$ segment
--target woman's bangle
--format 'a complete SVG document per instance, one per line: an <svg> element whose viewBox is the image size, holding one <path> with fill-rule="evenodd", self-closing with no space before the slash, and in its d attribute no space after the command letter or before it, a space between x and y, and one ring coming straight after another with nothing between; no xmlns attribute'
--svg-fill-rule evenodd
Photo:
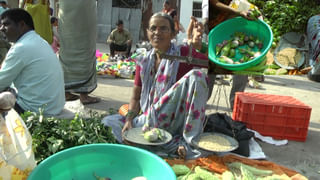
<svg viewBox="0 0 320 180"><path fill-rule="evenodd" d="M137 113L133 111L129 111L126 115L126 118L134 118L137 114Z"/></svg>

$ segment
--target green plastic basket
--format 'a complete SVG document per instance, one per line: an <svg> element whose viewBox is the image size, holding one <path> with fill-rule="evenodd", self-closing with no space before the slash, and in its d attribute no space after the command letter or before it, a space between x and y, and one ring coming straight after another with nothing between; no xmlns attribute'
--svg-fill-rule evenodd
<svg viewBox="0 0 320 180"><path fill-rule="evenodd" d="M208 48L209 52L209 59L214 63L219 65L226 69L235 71L239 70L243 70L258 64L263 60L266 55L272 44L273 38L273 34L271 29L268 24L261 20L251 21L241 17L236 17L225 21L218 25L210 31L209 36L209 44ZM261 50L261 55L247 62L239 64L229 64L223 63L218 60L216 55L215 50L216 45L224 41L224 40L228 40L232 38L232 35L236 32L243 32L247 35L252 35L258 38L263 41L263 46ZM236 53L236 58L240 56L239 52Z"/></svg>
<svg viewBox="0 0 320 180"><path fill-rule="evenodd" d="M93 173L101 177L108 177L114 180L118 180L131 179L135 177L143 176L149 180L160 180L164 179L169 180L175 180L176 177L171 167L162 159L158 156L152 153L142 149L130 146L117 144L92 144L88 145L83 145L67 149L57 153L49 157L39 164L32 172L28 178L28 180L61 180L66 179L73 180L96 180Z"/></svg>

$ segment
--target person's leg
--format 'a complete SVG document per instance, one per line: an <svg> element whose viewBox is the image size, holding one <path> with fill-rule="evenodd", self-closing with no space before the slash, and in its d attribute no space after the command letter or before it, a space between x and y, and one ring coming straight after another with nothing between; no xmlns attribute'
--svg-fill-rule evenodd
<svg viewBox="0 0 320 180"><path fill-rule="evenodd" d="M71 93L69 92L65 92L65 97L66 101L71 101L79 99L79 96Z"/></svg>
<svg viewBox="0 0 320 180"><path fill-rule="evenodd" d="M80 99L81 103L85 105L87 104L91 104L100 102L101 100L100 98L94 97L89 96L89 93L80 93Z"/></svg>
<svg viewBox="0 0 320 180"><path fill-rule="evenodd" d="M126 56L129 57L131 52L131 43L130 43L126 45Z"/></svg>
<svg viewBox="0 0 320 180"><path fill-rule="evenodd" d="M320 82L320 74L316 75L312 74L311 71L307 74L308 79L312 81L319 82Z"/></svg>
<svg viewBox="0 0 320 180"><path fill-rule="evenodd" d="M109 44L110 52L110 56L113 57L114 57L115 53L114 55L115 49L115 45L117 44L113 43L111 43Z"/></svg>
<svg viewBox="0 0 320 180"><path fill-rule="evenodd" d="M230 93L229 101L231 109L232 111L233 109L235 97L236 92L244 92L246 86L248 82L248 75L233 75L232 86Z"/></svg>
<svg viewBox="0 0 320 180"><path fill-rule="evenodd" d="M213 74L209 73L208 76L208 100L209 100L212 94L212 92L213 90L216 77L216 74Z"/></svg>

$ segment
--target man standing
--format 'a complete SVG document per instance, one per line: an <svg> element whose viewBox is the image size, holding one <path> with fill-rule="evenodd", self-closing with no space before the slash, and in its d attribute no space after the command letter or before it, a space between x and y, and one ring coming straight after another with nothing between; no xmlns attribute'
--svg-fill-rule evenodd
<svg viewBox="0 0 320 180"><path fill-rule="evenodd" d="M64 73L65 88L67 100L75 100L79 98L79 96L73 93L80 93L80 100L82 104L98 103L101 99L94 97L88 95L97 88L96 68L96 58L95 54L96 50L96 0L78 0L74 1L66 0L59 0L59 26L58 31L60 38L60 44L59 57Z"/></svg>
<svg viewBox="0 0 320 180"><path fill-rule="evenodd" d="M31 15L23 9L10 9L1 14L1 25L0 29L6 36L9 42L14 42L13 46L9 50L0 70L0 91L4 91L10 87L12 83L18 92L17 97L17 101L14 108L19 113L26 111L38 112L40 108L44 108L44 114L51 115L56 115L60 113L63 108L65 103L64 90L64 85L62 69L60 64L50 45L34 31L34 25Z"/></svg>
<svg viewBox="0 0 320 180"><path fill-rule="evenodd" d="M130 33L128 30L124 29L122 20L119 20L116 25L117 25L117 28L112 31L109 36L107 40L108 45L109 43L110 49L110 54L112 58L115 54L115 51L126 51L126 56L128 57L130 56L132 40Z"/></svg>

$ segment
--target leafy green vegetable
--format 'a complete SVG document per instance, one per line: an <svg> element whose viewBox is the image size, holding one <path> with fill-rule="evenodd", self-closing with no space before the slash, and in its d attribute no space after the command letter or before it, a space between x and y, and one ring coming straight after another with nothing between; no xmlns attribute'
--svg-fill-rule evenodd
<svg viewBox="0 0 320 180"><path fill-rule="evenodd" d="M172 168L174 172L176 175L177 176L185 175L191 171L190 168L189 168L185 165L180 164L176 164L172 166Z"/></svg>
<svg viewBox="0 0 320 180"><path fill-rule="evenodd" d="M103 115L93 112L90 113L90 118L86 119L82 118L77 114L75 116L73 120L67 119L60 119L52 117L44 117L41 110L39 114L31 112L26 112L21 116L29 130L32 136L33 144L33 150L35 154L35 157L38 163L55 153L62 150L76 146L81 145L95 143L116 143L115 138L111 132L111 128L106 128L101 122Z"/></svg>
<svg viewBox="0 0 320 180"><path fill-rule="evenodd" d="M257 6L263 15L265 22L270 25L273 32L274 40L276 42L280 41L280 36L288 32L296 32L305 33L307 25L308 19L312 16L319 14L320 10L320 6L318 5L316 1L311 0L251 0L247 0L251 3ZM274 48L277 45L273 45Z"/></svg>

